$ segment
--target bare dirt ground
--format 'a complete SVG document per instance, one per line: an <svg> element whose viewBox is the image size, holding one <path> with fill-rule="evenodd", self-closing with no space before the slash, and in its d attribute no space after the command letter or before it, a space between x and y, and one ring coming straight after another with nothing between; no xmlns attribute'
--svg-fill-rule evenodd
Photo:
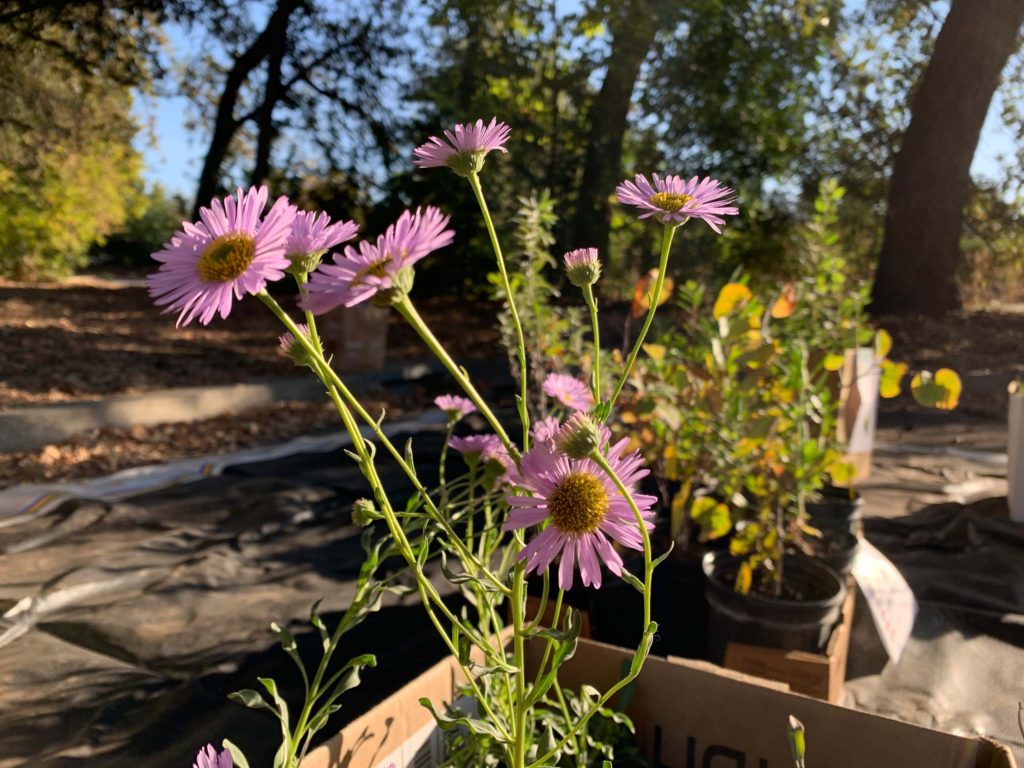
<svg viewBox="0 0 1024 768"><path fill-rule="evenodd" d="M217 319L206 327L196 324L176 329L173 316L159 314L142 287L111 287L100 282L84 283L0 283L0 409L26 405L93 399L171 387L225 384L254 379L295 376L296 372L277 348L280 325L261 303L251 298L236 303L227 321ZM469 359L501 355L492 326L493 310L485 303L467 303L444 299L420 301L418 307L428 324L457 357ZM395 360L419 359L428 355L420 339L392 312L388 332L388 357ZM287 306L289 297L280 299Z"/></svg>
<svg viewBox="0 0 1024 768"><path fill-rule="evenodd" d="M142 287L112 287L108 282L79 280L69 284L0 284L0 408L93 399L170 387L235 383L244 380L300 375L277 350L277 321L255 300L239 302L228 320L176 329L172 317L158 314ZM1024 375L1024 312L987 310L960 313L941 320L922 318L882 318L879 324L894 336L893 358L920 368L953 367L965 378L959 411L951 415L923 411L905 394L894 401L882 401L881 439L891 442L924 442L1001 450L1000 422L1005 423L1005 386L1010 377ZM336 427L337 416L326 403L279 403L197 422L90 431L34 451L0 454L0 485L77 479L186 456L220 453L287 440L307 432ZM420 312L458 359L502 357L493 323L493 305L449 299L420 300ZM410 360L425 357L423 345L395 314L389 322L389 359ZM426 400L380 392L374 394L393 414L419 409Z"/></svg>

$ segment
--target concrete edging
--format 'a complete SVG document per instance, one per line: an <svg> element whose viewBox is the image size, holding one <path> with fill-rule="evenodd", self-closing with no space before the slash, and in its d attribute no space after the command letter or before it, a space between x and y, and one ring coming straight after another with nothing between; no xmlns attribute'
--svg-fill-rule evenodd
<svg viewBox="0 0 1024 768"><path fill-rule="evenodd" d="M323 385L310 376L230 385L175 388L134 395L118 396L102 400L21 407L0 413L0 452L31 450L66 439L77 433L106 426L125 427L204 419L277 401L308 401L324 397ZM354 388L416 380L444 369L435 361L389 366L378 372L345 375L346 384Z"/></svg>

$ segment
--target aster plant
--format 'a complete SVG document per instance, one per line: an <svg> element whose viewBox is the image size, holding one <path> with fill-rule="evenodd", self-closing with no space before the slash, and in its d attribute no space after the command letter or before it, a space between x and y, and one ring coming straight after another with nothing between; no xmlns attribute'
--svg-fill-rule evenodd
<svg viewBox="0 0 1024 768"><path fill-rule="evenodd" d="M307 695L293 720L273 681L260 679L265 692L243 691L235 697L249 706L272 710L281 722L283 743L274 768L295 768L316 730L323 727L344 691L358 683L360 670L373 665L373 657L356 657L336 670L331 661L345 632L377 605L383 592L397 589L377 568L386 558L401 558L430 620L465 676L464 692L476 701L473 716L453 707L433 712L439 725L458 739L484 740L464 753L497 755L507 768L586 765L593 741L592 717L608 717L607 702L639 675L658 627L651 619L652 552L649 533L654 498L636 491L648 471L625 439L613 440L606 425L632 369L658 306L674 231L692 218L701 218L717 232L735 209L731 191L712 180L683 182L676 176L623 183L618 198L663 226L658 279L643 328L613 376L615 384L604 398L599 373L591 371L590 383L566 372L531 378L523 329L503 253L480 179L488 154L508 151L509 127L494 119L456 126L415 149L414 161L421 169L451 169L470 184L487 230L512 327L518 372L517 427L510 430L423 320L411 298L417 262L442 250L455 239L447 215L433 206L406 211L378 237L361 240L326 258L328 250L355 236L354 225L299 211L282 197L270 206L266 188L253 189L203 208L200 222L186 224L155 257L162 266L149 280L156 303L179 313L179 324L211 322L216 314L227 317L233 302L254 294L285 326L280 346L294 363L308 368L324 385L349 436L349 454L365 477L372 496L356 503L352 520L367 527L364 546L367 556L353 604L330 634L314 611L311 621L323 637L323 658L312 675L305 670L290 633L274 625L284 649L298 664ZM445 445L436 484L421 477L413 461L413 445L395 446L385 427L385 414L371 414L332 366L317 331L316 316L367 302L395 309L445 367L461 393L439 397L434 404L445 416ZM625 579L643 598L642 637L624 677L605 691L563 692L558 681L558 667L575 652L581 625L579 612L563 606L564 592L578 582L596 590L611 579ZM601 274L600 253L583 247L562 257L568 281L579 289L592 321L592 361L601 360L594 289ZM385 456L399 467L414 488L414 496L399 504L382 482L376 463ZM446 578L457 586L475 611L454 612L425 570L436 557ZM296 318L265 290L288 273L296 282L301 318ZM229 758L209 748L199 755L205 765L245 764L240 750L228 742ZM554 405L550 412L529 415L530 383L535 380ZM527 575L537 573L544 587L535 613L527 614ZM623 548L643 552L643 574L629 574L620 552ZM526 641L544 644L540 667L527 677ZM458 455L467 472L445 478L449 453ZM472 414L488 426L482 434L465 433L465 419Z"/></svg>

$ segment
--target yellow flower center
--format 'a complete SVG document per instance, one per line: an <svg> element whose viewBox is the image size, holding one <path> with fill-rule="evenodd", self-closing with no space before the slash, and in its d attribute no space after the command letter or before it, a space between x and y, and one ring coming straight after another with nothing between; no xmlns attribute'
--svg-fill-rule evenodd
<svg viewBox="0 0 1024 768"><path fill-rule="evenodd" d="M548 499L548 508L553 524L561 533L572 536L578 536L594 532L604 518L609 508L609 498L603 484L591 474L580 472L566 475Z"/></svg>
<svg viewBox="0 0 1024 768"><path fill-rule="evenodd" d="M351 284L358 285L363 283L367 277L372 277L383 278L387 276L387 271L386 267L390 260L390 256L383 256L378 260L368 265L359 271L353 279Z"/></svg>
<svg viewBox="0 0 1024 768"><path fill-rule="evenodd" d="M673 213L677 212L693 199L692 196L680 193L658 192L653 195L651 199L652 203L663 210Z"/></svg>
<svg viewBox="0 0 1024 768"><path fill-rule="evenodd" d="M197 264L197 271L204 282L227 282L243 274L255 257L255 243L249 234L233 233L218 237L208 244L199 257Z"/></svg>

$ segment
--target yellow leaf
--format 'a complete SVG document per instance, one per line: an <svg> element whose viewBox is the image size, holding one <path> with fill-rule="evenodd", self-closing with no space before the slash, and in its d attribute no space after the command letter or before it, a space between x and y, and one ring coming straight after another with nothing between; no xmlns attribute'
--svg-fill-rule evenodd
<svg viewBox="0 0 1024 768"><path fill-rule="evenodd" d="M652 268L636 283L632 303L631 312L633 317L637 318L644 314L649 308L658 277L658 272L657 268ZM671 277L666 276L657 304L659 306L667 301L674 289L674 282Z"/></svg>
<svg viewBox="0 0 1024 768"><path fill-rule="evenodd" d="M747 562L742 562L737 573L734 586L734 590L741 594L747 594L751 588L753 575L751 567Z"/></svg>
<svg viewBox="0 0 1024 768"><path fill-rule="evenodd" d="M883 329L878 329L875 338L875 348L876 358L880 360L886 358L891 350L892 346L892 339L890 334Z"/></svg>
<svg viewBox="0 0 1024 768"><path fill-rule="evenodd" d="M713 318L718 319L729 314L740 305L746 303L752 298L752 294L749 288L743 284L735 283L727 283L721 290L715 302L713 309Z"/></svg>
<svg viewBox="0 0 1024 768"><path fill-rule="evenodd" d="M830 353L826 355L823 364L824 370L833 371L838 371L843 367L845 358L844 355L836 353Z"/></svg>
<svg viewBox="0 0 1024 768"><path fill-rule="evenodd" d="M666 352L666 347L663 345L651 343L643 344L643 350L656 362L661 362L664 360Z"/></svg>
<svg viewBox="0 0 1024 768"><path fill-rule="evenodd" d="M908 370L908 363L894 363L887 359L883 359L881 364L882 374L881 372L879 391L880 396L887 399L893 398L899 395L901 391L901 383Z"/></svg>
<svg viewBox="0 0 1024 768"><path fill-rule="evenodd" d="M774 319L783 319L789 317L795 309L796 303L796 291L794 283L786 283L782 288L778 297L771 307L771 317Z"/></svg>
<svg viewBox="0 0 1024 768"><path fill-rule="evenodd" d="M918 403L927 407L933 407L940 410L952 410L957 406L962 389L962 383L957 373L949 368L941 368L933 375L927 371L919 372L913 379L911 385L912 394Z"/></svg>
<svg viewBox="0 0 1024 768"><path fill-rule="evenodd" d="M856 468L852 463L839 461L830 466L829 471L832 482L835 486L843 487L847 487L852 483L856 476Z"/></svg>

